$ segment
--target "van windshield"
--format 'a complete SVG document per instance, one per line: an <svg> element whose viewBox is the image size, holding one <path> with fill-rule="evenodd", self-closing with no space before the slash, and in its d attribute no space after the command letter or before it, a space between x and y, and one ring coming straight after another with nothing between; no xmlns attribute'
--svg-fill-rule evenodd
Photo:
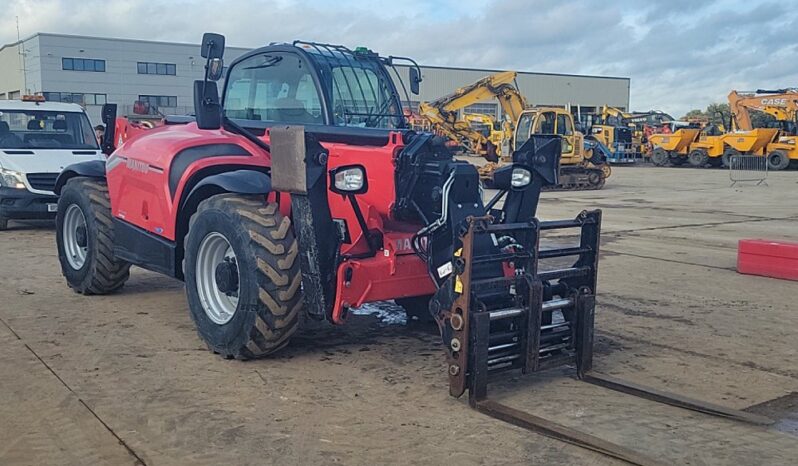
<svg viewBox="0 0 798 466"><path fill-rule="evenodd" d="M66 112L39 110L7 110L0 108L0 148L7 149L98 149L98 142L88 119L84 113L76 112Z"/></svg>

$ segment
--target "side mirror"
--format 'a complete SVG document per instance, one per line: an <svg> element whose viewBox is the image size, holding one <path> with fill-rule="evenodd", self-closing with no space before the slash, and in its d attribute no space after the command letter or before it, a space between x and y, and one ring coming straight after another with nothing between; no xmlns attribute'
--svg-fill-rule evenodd
<svg viewBox="0 0 798 466"><path fill-rule="evenodd" d="M222 34L209 33L205 33L202 38L201 51L201 56L209 60L220 59L223 57L225 44L225 38Z"/></svg>
<svg viewBox="0 0 798 466"><path fill-rule="evenodd" d="M197 125L199 129L208 130L220 129L222 125L222 115L221 106L219 102L218 90L215 82L209 81L198 80L194 82L194 108Z"/></svg>
<svg viewBox="0 0 798 466"><path fill-rule="evenodd" d="M411 66L409 69L409 79L410 87L412 94L417 95L420 93L420 83L422 80L419 69L417 67Z"/></svg>
<svg viewBox="0 0 798 466"><path fill-rule="evenodd" d="M214 58L209 61L208 65L207 74L207 79L211 81L218 81L222 77L224 69L224 63L222 58Z"/></svg>
<svg viewBox="0 0 798 466"><path fill-rule="evenodd" d="M116 126L117 104L109 104L107 103L102 106L101 115L102 122L105 126L105 129L101 146L101 150L104 154L109 155L115 150L115 136Z"/></svg>

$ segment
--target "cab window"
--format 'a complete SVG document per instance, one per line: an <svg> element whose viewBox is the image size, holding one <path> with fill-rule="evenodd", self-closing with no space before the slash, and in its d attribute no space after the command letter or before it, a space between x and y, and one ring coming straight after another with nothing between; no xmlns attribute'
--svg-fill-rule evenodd
<svg viewBox="0 0 798 466"><path fill-rule="evenodd" d="M556 134L563 136L568 136L573 135L573 129L571 120L567 115L563 114L559 114L557 117L557 125Z"/></svg>
<svg viewBox="0 0 798 466"><path fill-rule="evenodd" d="M516 137L515 146L516 150L518 149L529 139L531 131L531 127L533 119L533 115L529 113L521 114L516 131Z"/></svg>
<svg viewBox="0 0 798 466"><path fill-rule="evenodd" d="M299 56L289 53L261 53L240 61L230 70L224 97L224 113L228 118L248 120L300 124L324 124L319 95L309 69Z"/></svg>
<svg viewBox="0 0 798 466"><path fill-rule="evenodd" d="M539 120L539 125L537 133L542 134L555 134L555 126L556 120L554 112L545 112L541 114Z"/></svg>

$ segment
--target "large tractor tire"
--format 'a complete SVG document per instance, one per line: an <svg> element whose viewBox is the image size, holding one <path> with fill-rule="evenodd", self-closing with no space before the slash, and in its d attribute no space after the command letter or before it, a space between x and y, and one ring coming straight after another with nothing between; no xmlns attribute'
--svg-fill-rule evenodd
<svg viewBox="0 0 798 466"><path fill-rule="evenodd" d="M768 154L767 158L768 170L779 171L788 168L790 164L790 160L786 152L782 150L776 150Z"/></svg>
<svg viewBox="0 0 798 466"><path fill-rule="evenodd" d="M728 168L731 166L731 157L736 156L741 154L738 150L731 148L726 148L722 156L722 163L723 167Z"/></svg>
<svg viewBox="0 0 798 466"><path fill-rule="evenodd" d="M403 298L394 299L395 303L404 309L407 316L408 323L413 320L417 320L421 323L431 323L435 321L432 315L429 311L429 303L432 296L419 296L415 297Z"/></svg>
<svg viewBox="0 0 798 466"><path fill-rule="evenodd" d="M268 355L284 347L299 327L302 306L301 277L298 257L298 247L289 218L281 216L276 204L266 204L262 197L221 194L205 199L191 218L185 246L185 283L190 313L199 334L211 350L227 358L250 359Z"/></svg>
<svg viewBox="0 0 798 466"><path fill-rule="evenodd" d="M709 163L710 159L708 154L706 150L702 149L695 149L688 154L688 161L691 166L696 167L705 167Z"/></svg>
<svg viewBox="0 0 798 466"><path fill-rule="evenodd" d="M128 279L130 264L115 257L113 252L114 234L110 202L106 183L100 180L78 177L69 180L64 187L59 198L56 222L56 239L59 261L68 286L78 293L95 295L111 293L120 289Z"/></svg>
<svg viewBox="0 0 798 466"><path fill-rule="evenodd" d="M651 159L652 163L656 166L667 166L669 162L670 158L668 152L664 149L659 147L655 147L652 152Z"/></svg>

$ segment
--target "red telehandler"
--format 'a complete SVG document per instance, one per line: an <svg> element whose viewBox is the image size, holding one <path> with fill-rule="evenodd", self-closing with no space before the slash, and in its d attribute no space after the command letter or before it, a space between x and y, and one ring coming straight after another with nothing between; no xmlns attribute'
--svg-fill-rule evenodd
<svg viewBox="0 0 798 466"><path fill-rule="evenodd" d="M184 280L191 317L207 346L224 357L246 359L271 354L285 346L302 321L301 316L344 324L349 309L370 302L394 299L411 314L425 313L437 321L446 352L451 395L460 396L467 390L476 409L541 432L539 424L486 398L488 377L507 370L530 372L575 363L579 377L595 382L605 378L590 374L601 212L583 212L571 220L542 222L534 218L542 187L557 184L561 143L558 135L534 135L513 154L513 163L495 171L493 183L499 192L485 204L476 167L455 159L439 138L407 128L400 97L391 75L396 61L410 61L409 89L417 95L421 76L417 63L402 57L382 57L366 49L298 41L256 49L235 60L228 68L220 100L216 84L223 72L224 36L205 34L200 54L207 59L205 79L194 82L195 121L166 125L141 132L114 149L115 106L104 107L108 160L69 165L58 178L57 249L66 283L79 294L107 294L123 287L132 264ZM653 464L639 454L548 421L543 433L641 464ZM541 249L538 244L543 231L575 230L580 240L573 246ZM539 260L569 261L567 267L538 269Z"/></svg>

